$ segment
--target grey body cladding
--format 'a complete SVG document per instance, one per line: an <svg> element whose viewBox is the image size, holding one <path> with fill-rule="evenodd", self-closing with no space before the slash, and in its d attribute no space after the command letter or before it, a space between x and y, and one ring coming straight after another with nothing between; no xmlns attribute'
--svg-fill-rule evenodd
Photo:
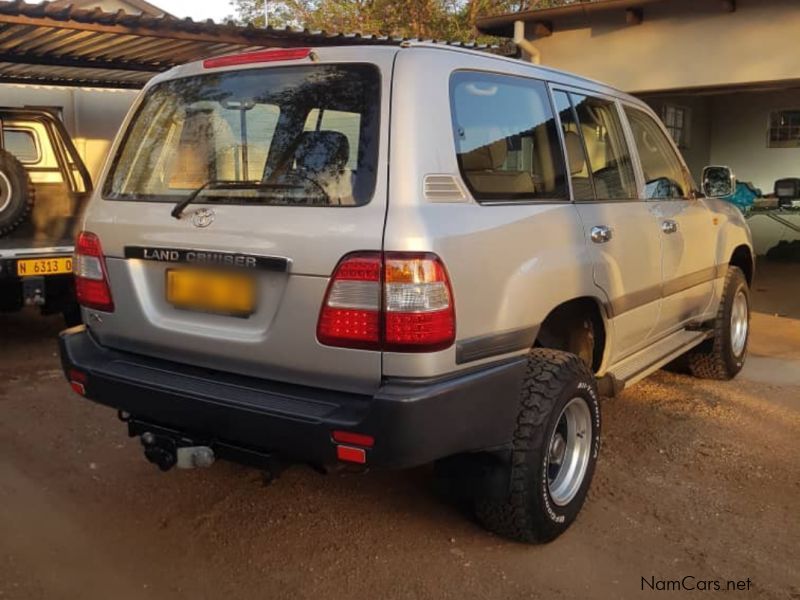
<svg viewBox="0 0 800 600"><path fill-rule="evenodd" d="M236 268L252 270L263 270L281 272L289 272L290 260L284 257L264 256L193 249L164 248L158 247L126 246L124 250L125 258L174 263L184 263L204 267L215 267Z"/></svg>
<svg viewBox="0 0 800 600"><path fill-rule="evenodd" d="M456 353L456 364L461 364L532 347L538 328L530 327L521 329L503 332L504 333L480 336L457 342Z"/></svg>
<svg viewBox="0 0 800 600"><path fill-rule="evenodd" d="M604 304L609 317L615 317L649 303L684 291L696 286L725 276L728 266L728 262L685 275L653 287L645 289L635 294L627 294Z"/></svg>

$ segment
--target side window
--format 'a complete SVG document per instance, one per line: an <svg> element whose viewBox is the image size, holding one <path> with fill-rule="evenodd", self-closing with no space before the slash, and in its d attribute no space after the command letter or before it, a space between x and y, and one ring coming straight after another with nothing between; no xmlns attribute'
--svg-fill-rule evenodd
<svg viewBox="0 0 800 600"><path fill-rule="evenodd" d="M17 158L21 163L35 163L39 161L41 157L34 130L24 129L20 129L4 128L3 132L4 136L4 145L5 149Z"/></svg>
<svg viewBox="0 0 800 600"><path fill-rule="evenodd" d="M595 199L595 195L590 168L580 129L569 95L562 91L557 91L553 94L556 110L559 115L561 126L563 130L564 142L572 185L573 199L580 201L590 201Z"/></svg>
<svg viewBox="0 0 800 600"><path fill-rule="evenodd" d="M576 94L570 94L588 157L588 162L593 181L597 200L620 199L632 199L637 198L635 177L629 150L627 146L616 107L613 101Z"/></svg>
<svg viewBox="0 0 800 600"><path fill-rule="evenodd" d="M567 195L563 159L554 117L544 83L526 78L464 71L453 73L450 84L452 120L459 168L469 189L477 200L511 200L566 199Z"/></svg>
<svg viewBox="0 0 800 600"><path fill-rule="evenodd" d="M628 118L639 154L645 181L645 198L654 200L687 198L691 187L687 179L685 171L671 143L661 128L652 117L640 110L625 106L625 112Z"/></svg>

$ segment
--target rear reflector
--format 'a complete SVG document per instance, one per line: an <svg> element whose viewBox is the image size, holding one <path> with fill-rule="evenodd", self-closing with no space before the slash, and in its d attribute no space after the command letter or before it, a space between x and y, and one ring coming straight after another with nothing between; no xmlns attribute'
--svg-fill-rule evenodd
<svg viewBox="0 0 800 600"><path fill-rule="evenodd" d="M246 64L304 59L308 58L311 52L311 48L292 48L288 49L270 49L206 59L203 62L203 67L208 69L225 67Z"/></svg>
<svg viewBox="0 0 800 600"><path fill-rule="evenodd" d="M71 369L67 375L71 389L76 393L82 396L86 396L85 389L85 385L88 380L88 376L83 372L76 369Z"/></svg>
<svg viewBox="0 0 800 600"><path fill-rule="evenodd" d="M73 264L73 271L75 278L76 297L81 306L107 312L114 312L114 306L111 294L106 266L99 238L95 234L83 231L79 234L76 243Z"/></svg>
<svg viewBox="0 0 800 600"><path fill-rule="evenodd" d="M332 432L332 438L336 443L350 444L367 448L373 448L375 440L373 436L351 432L337 430Z"/></svg>
<svg viewBox="0 0 800 600"><path fill-rule="evenodd" d="M337 458L341 461L362 464L366 464L366 451L361 448L357 448L346 446L337 446Z"/></svg>
<svg viewBox="0 0 800 600"><path fill-rule="evenodd" d="M76 369L71 369L68 373L68 378L72 381L83 383L85 383L89 380L87 374L83 372Z"/></svg>
<svg viewBox="0 0 800 600"><path fill-rule="evenodd" d="M441 350L451 346L455 338L455 315L449 278L442 262L436 255L427 253L400 253L360 252L345 256L334 271L321 309L317 331L318 339L322 344L361 349L379 349L403 352L421 352Z"/></svg>

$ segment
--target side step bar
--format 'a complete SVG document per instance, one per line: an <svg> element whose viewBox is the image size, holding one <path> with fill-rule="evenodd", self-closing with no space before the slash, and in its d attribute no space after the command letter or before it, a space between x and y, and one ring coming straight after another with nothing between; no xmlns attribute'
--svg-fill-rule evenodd
<svg viewBox="0 0 800 600"><path fill-rule="evenodd" d="M609 368L607 376L611 379L613 392L615 394L636 383L706 340L711 335L711 331L681 330L666 337L645 349L623 360Z"/></svg>

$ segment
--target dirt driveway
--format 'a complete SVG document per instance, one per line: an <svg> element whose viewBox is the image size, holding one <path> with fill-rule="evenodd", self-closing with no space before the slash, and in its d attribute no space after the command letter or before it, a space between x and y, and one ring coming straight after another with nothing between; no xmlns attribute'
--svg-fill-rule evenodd
<svg viewBox="0 0 800 600"><path fill-rule="evenodd" d="M128 439L112 411L83 401L71 393L60 374L54 339L61 322L26 314L0 317L0 599L256 598L327 599L455 598L624 598L653 596L641 579L737 580L751 580L751 590L733 593L737 597L800 598L798 547L800 536L800 319L762 314L755 315L751 360L741 377L730 383L705 382L661 372L604 405L604 445L590 498L576 524L562 538L545 547L526 547L486 534L436 493L430 470L324 477L303 468L292 469L267 488L256 471L224 463L206 471L160 473L141 457L138 441ZM759 280L755 299L764 306L773 283L797 276L796 264Z"/></svg>

